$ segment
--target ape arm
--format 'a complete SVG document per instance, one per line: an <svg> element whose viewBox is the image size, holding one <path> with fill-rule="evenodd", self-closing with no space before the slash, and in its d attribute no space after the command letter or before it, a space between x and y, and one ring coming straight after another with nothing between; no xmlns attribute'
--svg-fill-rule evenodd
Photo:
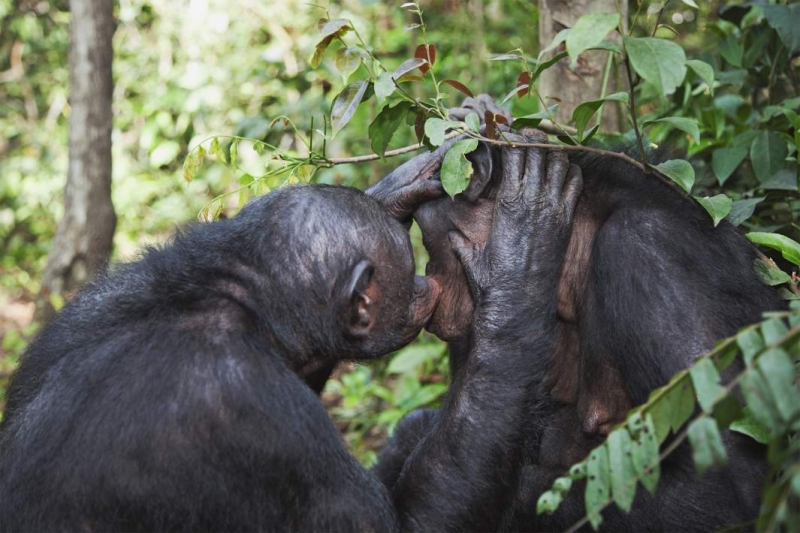
<svg viewBox="0 0 800 533"><path fill-rule="evenodd" d="M451 241L466 270L477 306L473 330L473 343L463 371L456 376L432 432L425 436L406 462L392 491L403 526L410 529L423 528L435 530L490 530L497 527L498 509L503 509L516 486L515 480L522 451L524 420L528 412L530 395L535 393L544 376L546 364L531 364L531 360L546 361L552 348L556 316L556 283L571 224L573 211L582 184L579 170L560 164L560 154L548 159L544 151L509 148L503 150L504 178L498 196L491 236L485 244L474 245L459 234L451 234ZM521 305L509 296L520 293L526 294ZM536 327L519 327L533 320Z"/></svg>

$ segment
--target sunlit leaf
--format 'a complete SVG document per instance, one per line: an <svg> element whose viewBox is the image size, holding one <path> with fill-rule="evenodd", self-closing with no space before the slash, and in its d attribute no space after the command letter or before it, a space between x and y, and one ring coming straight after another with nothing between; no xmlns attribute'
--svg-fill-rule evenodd
<svg viewBox="0 0 800 533"><path fill-rule="evenodd" d="M451 197L464 191L468 186L473 170L472 164L466 159L465 155L475 150L478 145L477 139L463 139L454 143L445 156L441 166L440 176L443 187L446 193Z"/></svg>
<svg viewBox="0 0 800 533"><path fill-rule="evenodd" d="M712 197L702 197L694 196L694 199L708 212L711 217L715 228L730 212L733 200L724 194L719 194Z"/></svg>
<svg viewBox="0 0 800 533"><path fill-rule="evenodd" d="M315 48L315 51L310 61L310 65L314 68L318 67L325 51L334 38L343 35L352 29L348 20L342 19L326 20L320 29L320 38Z"/></svg>
<svg viewBox="0 0 800 533"><path fill-rule="evenodd" d="M684 51L680 45L664 39L645 37L641 38L631 37L623 37L624 45L632 67L641 77L653 84L662 95L671 95L684 80L686 73L686 59Z"/></svg>
<svg viewBox="0 0 800 533"><path fill-rule="evenodd" d="M800 265L800 244L792 239L783 235L774 233L758 232L751 232L746 235L749 240L756 244L780 251L784 259L789 261L796 265Z"/></svg>
<svg viewBox="0 0 800 533"><path fill-rule="evenodd" d="M686 160L668 160L653 167L680 186L686 193L690 192L695 180L695 173L693 168Z"/></svg>
<svg viewBox="0 0 800 533"><path fill-rule="evenodd" d="M559 506L562 501L563 497L561 493L551 490L543 493L538 500L536 510L537 514L542 514L544 513L549 514L554 512Z"/></svg>
<svg viewBox="0 0 800 533"><path fill-rule="evenodd" d="M358 106L361 102L369 85L368 80L360 80L349 85L334 99L331 112L331 118L332 134L334 135L344 127L352 118Z"/></svg>

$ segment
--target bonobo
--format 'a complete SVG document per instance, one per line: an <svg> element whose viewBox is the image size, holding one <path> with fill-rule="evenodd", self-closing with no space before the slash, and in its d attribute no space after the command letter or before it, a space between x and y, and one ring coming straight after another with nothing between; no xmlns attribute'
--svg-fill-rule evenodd
<svg viewBox="0 0 800 533"><path fill-rule="evenodd" d="M555 345L540 399L531 409L526 421L526 454L515 501L509 506L503 528L511 530L563 530L585 515L581 490L576 488L554 516L536 516L536 499L555 479L602 441L632 407L646 400L650 390L665 384L674 373L686 367L718 339L733 334L739 327L760 320L762 312L783 306L772 289L762 284L753 270L754 250L736 228L725 222L714 228L708 215L667 186L617 158L586 156L570 159L582 168L585 181L558 284L558 320ZM761 449L746 437L733 433L725 436L731 462L730 468L709 473L699 481L685 445L662 467L662 480L655 499L639 491L630 516L614 508L604 512L604 526L614 530L707 530L755 518L765 473ZM471 329L476 322L469 278L449 243L449 235L456 230L477 244L485 241L492 225L497 187L502 186L502 165L495 150L482 145L470 157L476 170L466 191L457 196L427 203L414 213L431 258L426 272L442 286L442 297L427 328L450 343L450 361L454 376L461 374L465 355L472 351ZM376 473L391 487L408 453L440 416L435 410L421 410L403 420L380 458ZM510 304L532 304L532 293L506 293ZM516 323L518 336L537 326L523 321ZM531 359L530 365L540 365L543 361ZM536 142L547 142L541 133Z"/></svg>
<svg viewBox="0 0 800 533"><path fill-rule="evenodd" d="M552 163L546 170L541 150L505 149L501 155L505 176L497 194L498 208L486 244L473 250L454 235L471 281L476 322L474 345L444 402L438 422L417 445L390 490L360 465L349 453L313 390L302 379L340 359L371 359L401 347L415 337L432 314L440 292L436 281L415 277L409 237L398 219L406 218L418 200L437 195L441 185L422 184L439 163L430 159L382 191L380 202L352 189L318 186L283 188L248 204L234 219L194 227L163 248L148 250L139 261L113 271L71 301L30 347L9 387L7 415L0 427L0 531L366 531L495 529L515 488L523 449L523 418L544 375L542 368L554 341L557 270L566 246L581 176ZM506 294L531 293L530 304L510 304ZM535 327L517 335L522 319Z"/></svg>

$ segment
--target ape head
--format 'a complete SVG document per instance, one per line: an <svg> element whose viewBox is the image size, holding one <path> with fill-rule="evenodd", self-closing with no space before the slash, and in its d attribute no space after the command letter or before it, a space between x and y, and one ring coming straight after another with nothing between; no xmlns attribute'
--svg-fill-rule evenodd
<svg viewBox="0 0 800 533"><path fill-rule="evenodd" d="M243 238L250 240L248 248L253 254L252 263L265 270L263 293L266 299L258 312L264 317L261 321L275 344L300 364L345 359L367 359L383 355L400 348L414 339L429 320L437 303L440 290L438 284L430 278L415 276L412 249L407 231L375 200L354 189L318 185L283 188L250 203L231 221L239 226Z"/></svg>

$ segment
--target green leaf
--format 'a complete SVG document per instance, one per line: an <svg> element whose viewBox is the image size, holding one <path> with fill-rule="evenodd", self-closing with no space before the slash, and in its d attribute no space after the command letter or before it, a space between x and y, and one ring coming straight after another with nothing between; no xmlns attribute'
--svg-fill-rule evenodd
<svg viewBox="0 0 800 533"><path fill-rule="evenodd" d="M322 57L325 51L334 38L343 35L352 29L349 22L344 19L327 20L320 30L320 39L315 47L315 51L310 61L310 65L314 68L318 67L321 62Z"/></svg>
<svg viewBox="0 0 800 533"><path fill-rule="evenodd" d="M232 139L229 149L230 161L230 165L233 169L237 167L238 157L238 150L240 139Z"/></svg>
<svg viewBox="0 0 800 533"><path fill-rule="evenodd" d="M680 384L673 390L665 400L670 404L672 408L670 412L670 425L676 433L689 418L695 410L695 396L691 379L684 373L685 377L680 380Z"/></svg>
<svg viewBox="0 0 800 533"><path fill-rule="evenodd" d="M618 27L620 20L620 15L616 13L591 13L581 17L573 26L570 31L566 36L566 47L568 51L571 63L573 69L577 63L578 56L587 49L600 43L606 36L610 32Z"/></svg>
<svg viewBox="0 0 800 533"><path fill-rule="evenodd" d="M379 75L374 85L374 89L377 102L379 106L382 106L388 97L397 89L391 72L384 72Z"/></svg>
<svg viewBox="0 0 800 533"><path fill-rule="evenodd" d="M673 181L688 193L690 192L695 180L695 173L693 168L686 160L669 160L654 166L654 168Z"/></svg>
<svg viewBox="0 0 800 533"><path fill-rule="evenodd" d="M690 374L701 408L708 413L712 413L715 400L720 396L724 394L725 390L720 384L720 377L716 368L711 360L705 358L699 360L690 370Z"/></svg>
<svg viewBox="0 0 800 533"><path fill-rule="evenodd" d="M756 272L764 283L770 286L777 286L791 281L791 277L780 269L775 266L773 266L760 259L756 259L754 266Z"/></svg>
<svg viewBox="0 0 800 533"><path fill-rule="evenodd" d="M728 221L736 227L753 215L756 205L763 201L766 197L759 197L750 199L733 201L730 212L727 217Z"/></svg>
<svg viewBox="0 0 800 533"><path fill-rule="evenodd" d="M585 129L592 117L602 105L606 101L621 101L627 104L629 100L629 95L625 92L619 92L607 96L601 99L585 102L579 105L573 112L572 119L578 132L577 135L578 140L582 140Z"/></svg>
<svg viewBox="0 0 800 533"><path fill-rule="evenodd" d="M780 169L764 182L762 183L762 187L766 190L773 190L798 191L798 176L797 167L785 167Z"/></svg>
<svg viewBox="0 0 800 533"><path fill-rule="evenodd" d="M471 111L465 118L465 122L469 128L473 131L478 132L480 131L480 118L477 113Z"/></svg>
<svg viewBox="0 0 800 533"><path fill-rule="evenodd" d="M745 408L743 414L744 414L743 418L734 422L729 426L731 430L748 436L760 443L765 444L769 443L769 429L757 418L753 414L748 408Z"/></svg>
<svg viewBox="0 0 800 533"><path fill-rule="evenodd" d="M740 389L743 394L747 404L746 408L750 409L758 420L769 430L771 435L775 436L781 433L784 427L774 406L774 401L767 385L761 373L756 370L750 370L743 375L740 381Z"/></svg>
<svg viewBox="0 0 800 533"><path fill-rule="evenodd" d="M580 480L585 478L587 474L587 464L585 460L570 467L568 475L574 480Z"/></svg>
<svg viewBox="0 0 800 533"><path fill-rule="evenodd" d="M440 146L444 141L447 128L448 129L459 126L459 123L454 121L444 120L437 118L430 118L425 122L424 129L425 134L433 146Z"/></svg>
<svg viewBox="0 0 800 533"><path fill-rule="evenodd" d="M334 99L331 112L331 118L332 134L335 135L339 131L350 121L368 88L369 84L368 80L360 80L349 85Z"/></svg>
<svg viewBox="0 0 800 533"><path fill-rule="evenodd" d="M661 95L671 95L684 80L686 73L686 58L683 48L679 45L668 40L648 37L643 38L623 37L623 42L633 69L643 78L654 85Z"/></svg>
<svg viewBox="0 0 800 533"><path fill-rule="evenodd" d="M225 153L222 149L220 145L218 137L214 137L211 142L210 148L210 152L222 163L227 165L227 158Z"/></svg>
<svg viewBox="0 0 800 533"><path fill-rule="evenodd" d="M538 500L536 510L537 514L545 513L550 514L557 510L563 498L561 493L551 490L543 493Z"/></svg>
<svg viewBox="0 0 800 533"><path fill-rule="evenodd" d="M573 482L572 478L568 477L559 477L554 481L553 486L553 490L560 493L566 493L571 489Z"/></svg>
<svg viewBox="0 0 800 533"><path fill-rule="evenodd" d="M713 67L709 64L703 61L691 59L686 61L686 65L695 72L695 73L701 80L707 84L713 94L715 75Z"/></svg>
<svg viewBox="0 0 800 533"><path fill-rule="evenodd" d="M790 55L795 51L800 49L800 22L800 5L796 4L790 5L767 5L761 6L768 24L776 30L784 44L788 50Z"/></svg>
<svg viewBox="0 0 800 533"><path fill-rule="evenodd" d="M610 495L610 479L608 455L605 444L594 449L590 453L587 465L587 480L585 492L585 505L587 514L590 518L592 526L596 530L602 522L602 517L600 513L603 507L609 499Z"/></svg>
<svg viewBox="0 0 800 533"><path fill-rule="evenodd" d="M636 474L632 458L633 452L633 444L627 429L623 427L610 433L607 440L612 492L617 505L627 513L629 512L636 492Z"/></svg>
<svg viewBox="0 0 800 533"><path fill-rule="evenodd" d="M358 69L361 64L362 58L362 51L356 48L344 47L337 51L334 63L337 70L342 77L344 83L347 83L349 76Z"/></svg>
<svg viewBox="0 0 800 533"><path fill-rule="evenodd" d="M788 153L786 142L779 134L773 131L763 130L758 135L752 142L750 150L750 155L756 177L760 183L764 183L784 165L784 161Z"/></svg>
<svg viewBox="0 0 800 533"><path fill-rule="evenodd" d="M694 196L694 198L709 214L712 218L715 228L730 212L733 200L724 194L719 194L712 197L702 197Z"/></svg>
<svg viewBox="0 0 800 533"><path fill-rule="evenodd" d="M477 139L463 139L454 143L445 156L441 168L441 182L446 193L451 197L465 190L469 184L469 179L473 172L472 164L466 159L465 155L475 150L478 145Z"/></svg>
<svg viewBox="0 0 800 533"><path fill-rule="evenodd" d="M644 423L644 427L633 441L633 462L635 471L642 484L650 494L655 494L660 474L659 447L653 417L648 413Z"/></svg>
<svg viewBox="0 0 800 533"><path fill-rule="evenodd" d="M714 150L712 154L712 167L720 185L723 185L736 169L740 165L747 155L748 151L746 147L729 147Z"/></svg>
<svg viewBox="0 0 800 533"><path fill-rule="evenodd" d="M797 242L786 236L774 233L758 232L751 232L745 235L750 241L756 244L780 251L784 259L789 261L796 265L800 265L800 243Z"/></svg>
<svg viewBox="0 0 800 533"><path fill-rule="evenodd" d="M713 418L703 417L696 420L689 426L688 435L692 448L692 455L697 469L701 477L711 466L723 466L727 464L727 455L724 446L722 442L717 423Z"/></svg>
<svg viewBox="0 0 800 533"><path fill-rule="evenodd" d="M185 159L183 165L183 178L187 183L191 183L195 176L200 164L199 159L195 152L190 152Z"/></svg>
<svg viewBox="0 0 800 533"><path fill-rule="evenodd" d="M794 365L784 349L771 349L764 353L758 360L757 365L761 372L765 382L771 391L777 411L783 421L788 423L793 421L800 407L800 394L795 383L794 372Z"/></svg>
<svg viewBox="0 0 800 533"><path fill-rule="evenodd" d="M411 103L406 101L402 101L392 106L385 106L370 125L368 130L372 148L374 152L383 158L387 147L391 139L394 134L404 121L406 115L411 107Z"/></svg>
<svg viewBox="0 0 800 533"><path fill-rule="evenodd" d="M532 80L531 78L530 83L534 83L543 72L562 59L567 56L567 52L560 52L550 59L546 61L541 61L537 64L536 68L533 73Z"/></svg>
<svg viewBox="0 0 800 533"><path fill-rule="evenodd" d="M408 346L397 353L392 359L386 371L388 374L415 374L424 364L437 358L442 355L445 349L444 345L436 343L417 343Z"/></svg>
<svg viewBox="0 0 800 533"><path fill-rule="evenodd" d="M695 142L699 142L700 138L700 132L698 124L696 120L682 117L665 117L659 119L648 121L643 123L644 126L657 123L666 123L671 125L675 128L683 131L689 134Z"/></svg>
<svg viewBox="0 0 800 533"><path fill-rule="evenodd" d="M777 317L772 319L762 322L761 327L762 336L763 336L765 344L770 345L777 344L788 331L788 327L781 317Z"/></svg>

